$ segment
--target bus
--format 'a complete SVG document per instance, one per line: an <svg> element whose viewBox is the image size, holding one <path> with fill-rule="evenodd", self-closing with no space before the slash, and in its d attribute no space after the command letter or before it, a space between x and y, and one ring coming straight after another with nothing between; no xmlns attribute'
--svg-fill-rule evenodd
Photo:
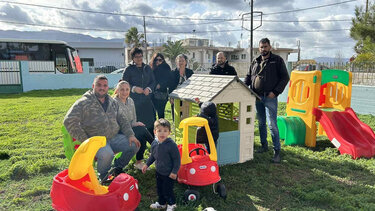
<svg viewBox="0 0 375 211"><path fill-rule="evenodd" d="M15 39L0 39L0 61L49 61L53 62L54 70L52 70L56 73L82 73L82 67L80 59L77 50L67 44L66 42L53 40L37 40Z"/></svg>

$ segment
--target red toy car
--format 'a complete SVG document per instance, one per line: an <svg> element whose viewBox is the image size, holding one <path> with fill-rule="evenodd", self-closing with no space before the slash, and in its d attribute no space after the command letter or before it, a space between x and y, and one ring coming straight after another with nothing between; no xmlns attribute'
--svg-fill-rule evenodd
<svg viewBox="0 0 375 211"><path fill-rule="evenodd" d="M183 144L178 146L180 152L181 158L181 166L178 172L178 182L186 184L190 186L204 186L213 184L215 190L221 197L226 198L226 192L225 187L223 183L219 183L221 179L219 173L219 169L217 163L217 154L216 149L208 123L206 119L199 117L190 117L181 121L179 128L183 128ZM188 135L188 130L189 126L205 127L205 128L209 142L210 152L210 155L203 145L199 144L189 144ZM185 193L184 197L186 201L199 200L199 192L195 190L189 188Z"/></svg>
<svg viewBox="0 0 375 211"><path fill-rule="evenodd" d="M54 177L50 195L52 200L52 207L57 210L62 211L78 210L80 211L109 210L113 211L118 210L135 210L140 202L141 196L138 190L138 181L129 175L124 173L117 176L108 187L100 185L92 165L95 156L98 149L106 145L106 141L105 137L92 137L81 144L75 153L68 168L58 174Z"/></svg>

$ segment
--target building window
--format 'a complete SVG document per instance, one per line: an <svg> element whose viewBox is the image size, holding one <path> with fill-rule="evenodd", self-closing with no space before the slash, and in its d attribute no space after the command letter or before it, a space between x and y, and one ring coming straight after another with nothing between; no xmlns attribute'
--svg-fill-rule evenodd
<svg viewBox="0 0 375 211"><path fill-rule="evenodd" d="M195 52L193 52L192 58L195 58Z"/></svg>
<svg viewBox="0 0 375 211"><path fill-rule="evenodd" d="M241 54L241 59L244 60L246 59L246 54Z"/></svg>
<svg viewBox="0 0 375 211"><path fill-rule="evenodd" d="M251 118L246 118L246 124L251 124Z"/></svg>
<svg viewBox="0 0 375 211"><path fill-rule="evenodd" d="M210 55L211 54L207 53L207 59L210 59Z"/></svg>
<svg viewBox="0 0 375 211"><path fill-rule="evenodd" d="M231 60L238 60L239 58L239 56L235 54L233 55L231 55Z"/></svg>

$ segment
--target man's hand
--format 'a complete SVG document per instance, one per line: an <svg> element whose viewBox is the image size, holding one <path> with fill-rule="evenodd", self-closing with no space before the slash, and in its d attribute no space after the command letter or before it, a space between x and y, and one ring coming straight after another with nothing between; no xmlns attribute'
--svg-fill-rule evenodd
<svg viewBox="0 0 375 211"><path fill-rule="evenodd" d="M143 174L146 173L148 166L145 164L142 168L142 172Z"/></svg>
<svg viewBox="0 0 375 211"><path fill-rule="evenodd" d="M272 92L270 92L267 97L270 98L275 98L277 96Z"/></svg>
<svg viewBox="0 0 375 211"><path fill-rule="evenodd" d="M142 88L140 87L135 87L134 90L134 92L138 94L142 94L144 92Z"/></svg>
<svg viewBox="0 0 375 211"><path fill-rule="evenodd" d="M148 96L150 92L150 89L149 88L145 88L143 91L144 95Z"/></svg>
<svg viewBox="0 0 375 211"><path fill-rule="evenodd" d="M135 136L131 136L130 138L129 136L129 141L130 147L133 142L138 148L142 145L140 143Z"/></svg>
<svg viewBox="0 0 375 211"><path fill-rule="evenodd" d="M176 174L172 173L170 173L169 177L174 180L176 180L177 176Z"/></svg>

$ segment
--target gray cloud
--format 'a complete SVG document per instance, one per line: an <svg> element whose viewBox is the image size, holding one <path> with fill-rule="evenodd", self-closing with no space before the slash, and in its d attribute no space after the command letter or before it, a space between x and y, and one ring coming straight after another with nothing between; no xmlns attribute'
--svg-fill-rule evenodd
<svg viewBox="0 0 375 211"><path fill-rule="evenodd" d="M6 4L0 8L0 12L2 15L0 16L2 20L8 20L12 21L25 22L29 23L33 22L31 17L30 17L26 11L15 5L15 6L8 4Z"/></svg>

